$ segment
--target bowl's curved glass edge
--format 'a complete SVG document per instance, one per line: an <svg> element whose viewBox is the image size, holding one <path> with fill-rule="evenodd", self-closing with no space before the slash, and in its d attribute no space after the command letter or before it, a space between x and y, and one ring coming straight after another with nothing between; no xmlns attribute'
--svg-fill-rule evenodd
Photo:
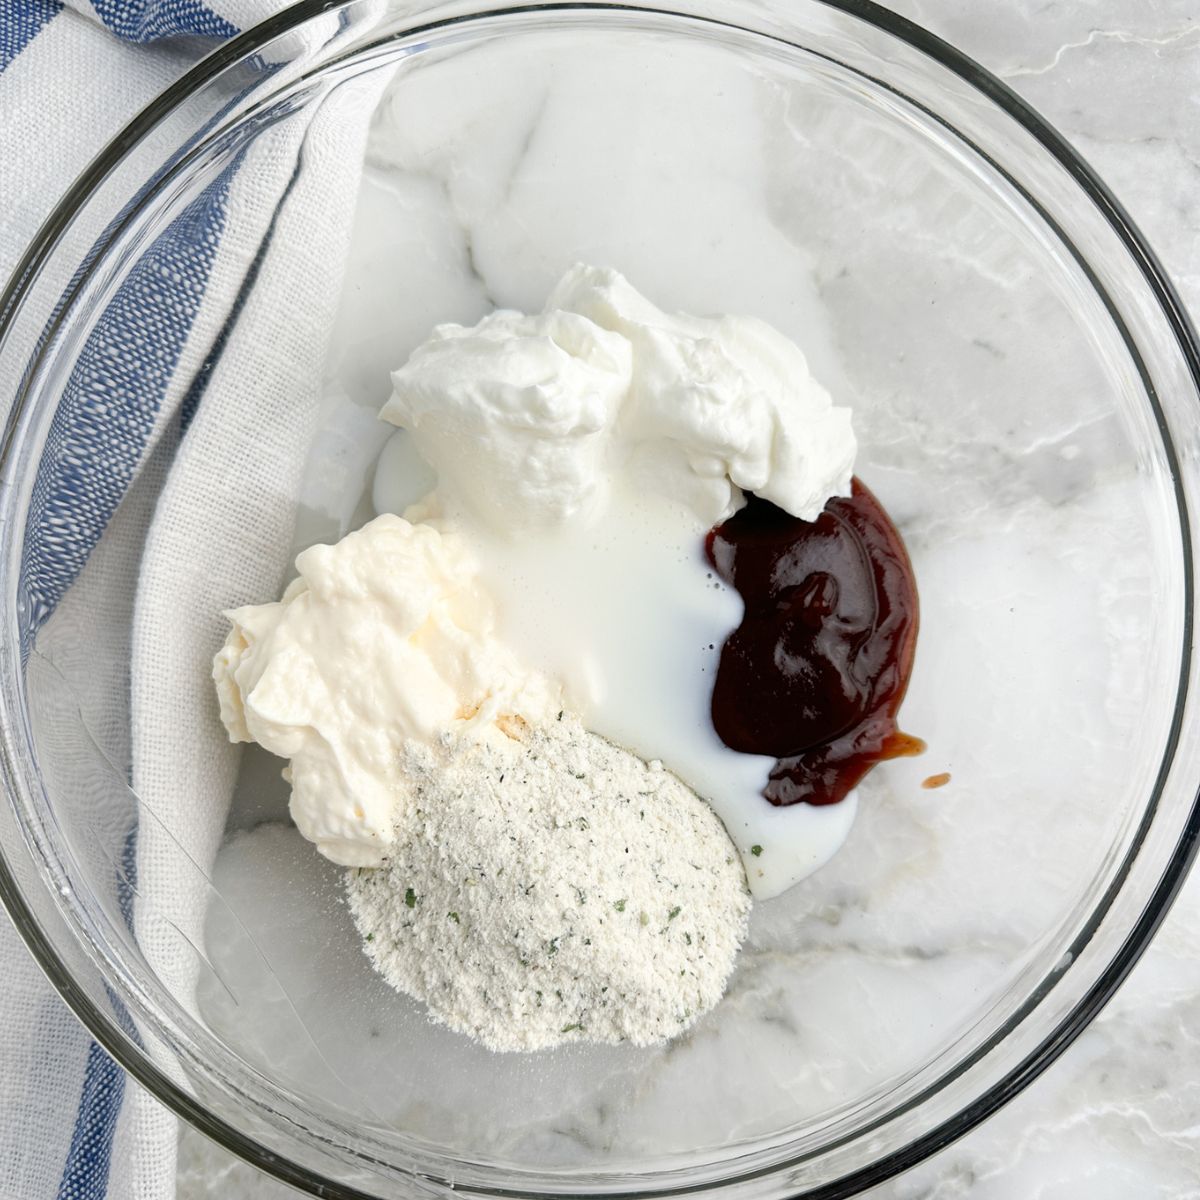
<svg viewBox="0 0 1200 1200"><path fill-rule="evenodd" d="M844 1200L908 1170L960 1138L1018 1094L1058 1058L1108 1002L1138 961L1172 905L1200 848L1200 790L1170 860L1143 911L1111 963L1043 1043L967 1108L875 1163L797 1196L797 1200ZM925 54L991 100L1030 134L1068 172L1118 237L1148 285L1170 327L1193 382L1200 391L1200 343L1173 284L1128 213L1089 164L1052 125L1001 80L938 36L869 0L815 0L826 7L860 19ZM135 1080L175 1114L237 1156L284 1183L316 1196L346 1200L374 1200L369 1194L296 1165L210 1113L155 1068L113 1019L105 1014L75 982L40 929L20 890L14 870L0 851L0 899L45 976L97 1042ZM213 50L144 109L94 159L53 209L0 293L0 341L11 324L29 288L76 213L124 155L188 97L244 57L318 15L352 5L356 0L303 0ZM626 1200L711 1191L788 1169L784 1162L697 1185L619 1193L589 1192L593 1200ZM1185 627L1191 628L1194 614L1193 566L1186 504L1176 454L1164 427L1163 432L1178 500L1186 578ZM526 11L610 10L679 15L653 5L564 0L487 9L491 17ZM1164 762L1169 764L1179 737L1190 662L1185 648L1178 705ZM16 403L0 431L0 467L8 460L23 405ZM406 32L415 34L476 18L476 12L415 25ZM470 1194L520 1199L530 1193L498 1187L471 1186ZM0 762L7 776L14 770L6 747L0 742ZM733 24L706 17L693 18L712 25ZM119 228L108 231L105 245L120 234Z"/></svg>

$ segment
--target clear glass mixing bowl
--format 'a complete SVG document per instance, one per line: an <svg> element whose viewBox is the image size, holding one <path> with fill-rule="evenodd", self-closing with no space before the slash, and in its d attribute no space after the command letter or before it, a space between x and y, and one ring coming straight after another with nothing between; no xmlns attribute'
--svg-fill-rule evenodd
<svg viewBox="0 0 1200 1200"><path fill-rule="evenodd" d="M219 50L168 92L108 150L54 213L2 302L0 380L14 402L3 445L2 894L32 950L96 1038L165 1104L240 1155L320 1196L660 1194L714 1189L742 1196L843 1196L908 1166L979 1121L1041 1071L1092 1017L1145 947L1187 868L1198 824L1192 557L1198 422L1196 344L1175 296L1140 236L1087 166L1016 96L945 44L863 0L689 0L672 11L575 3L502 8L364 0L300 5ZM288 827L277 762L222 742L206 675L224 602L273 598L295 548L362 521L388 373L437 320L472 320L495 304L534 307L575 259L615 266L664 307L764 316L804 346L819 377L856 412L861 472L906 533L922 591L923 633L904 722L930 749L871 776L849 844L831 864L781 899L760 905L728 997L687 1038L658 1050L578 1048L533 1056L493 1056L435 1026L371 975L339 897L339 875Z"/></svg>

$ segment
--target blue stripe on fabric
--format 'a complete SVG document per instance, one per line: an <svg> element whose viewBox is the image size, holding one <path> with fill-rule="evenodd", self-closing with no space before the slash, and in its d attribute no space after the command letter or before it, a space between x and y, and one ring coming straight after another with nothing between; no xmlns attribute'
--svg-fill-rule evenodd
<svg viewBox="0 0 1200 1200"><path fill-rule="evenodd" d="M57 1200L105 1200L108 1189L114 1137L125 1088L125 1073L94 1041L89 1047L82 1093L69 1151L57 1194Z"/></svg>
<svg viewBox="0 0 1200 1200"><path fill-rule="evenodd" d="M18 589L18 628L22 661L27 661L34 638L86 561L115 509L115 504L93 513L98 522L92 530L82 529L83 537L61 537L58 529L47 531L37 525L44 515L38 499L55 484L63 451L62 438L76 418L65 410L65 392L45 442L26 520L26 538ZM55 308L21 381L21 391L27 386L67 299L95 265L110 236L156 187L161 176L200 140L207 129L196 132L127 203L87 254ZM100 473L99 485L106 490L117 489L122 495L130 477L113 473L121 464L105 458L86 464ZM193 412L222 346L215 346L205 360L184 401L189 413ZM254 119L250 128L253 136L295 111L295 103L278 103ZM247 142L210 188L222 185L222 206L232 177L241 166L248 146ZM110 302L88 345L88 349L106 328L116 310L116 302ZM237 95L209 120L212 126L241 99ZM234 302L239 309L256 272L254 268ZM224 228L223 217L220 225L212 230L213 255ZM50 581L35 576L60 575L58 583L53 589L41 586ZM72 383L83 365L86 348L72 376ZM140 457L145 437L133 448ZM211 265L211 258L203 266L204 279ZM279 67L271 66L266 71L271 74Z"/></svg>
<svg viewBox="0 0 1200 1200"><path fill-rule="evenodd" d="M83 1085L68 1153L55 1200L106 1200L111 1171L114 1139L126 1088L126 1074L96 1042L90 1042ZM126 834L121 860L121 870L117 872L117 892L119 908L127 926L132 930L134 891L137 875L136 845L137 825ZM141 1048L143 1043L123 1002L111 989L105 988L115 1015L124 1032Z"/></svg>
<svg viewBox="0 0 1200 1200"><path fill-rule="evenodd" d="M63 294L55 304L21 378L17 393L22 395L30 381L67 302L107 248L111 237L153 192L169 172L202 141L204 137L258 85L257 81L232 97L223 105L169 157L160 169L140 187L122 207L84 257ZM289 115L297 106L294 101L275 105L248 123L248 137L254 137L269 125ZM280 69L281 64L260 64L259 69L264 79ZM230 176L240 166L248 146L248 139L238 153L230 172ZM27 623L24 619L21 628L22 645L27 648Z"/></svg>
<svg viewBox="0 0 1200 1200"><path fill-rule="evenodd" d="M89 0L92 7L103 22L112 32L123 39L137 43L178 36L195 36L217 39L227 39L235 36L241 31L226 19L218 15L201 0Z"/></svg>
<svg viewBox="0 0 1200 1200"><path fill-rule="evenodd" d="M0 71L4 70L48 22L62 10L61 0L0 0Z"/></svg>
<svg viewBox="0 0 1200 1200"><path fill-rule="evenodd" d="M146 270L133 272L125 281L92 334L60 404L39 467L34 497L47 496L73 476L64 469L64 454L70 459L72 424L80 411L95 417L95 407L88 408L85 383L97 384L97 375L83 360L94 347L109 361L105 340L115 332L122 347L128 342L127 331L121 331L132 306L138 316L147 298L157 298L165 313L132 324L156 334L174 317L174 354L166 362L161 353L150 358L148 372L134 371L123 383L152 387L144 399L125 393L141 414L136 443L121 448L130 453L93 459L90 466L101 468L101 490L113 502L84 516L70 537L56 529L50 537L41 537L45 511L61 511L64 497L53 498L37 513L31 498L21 582L23 605L21 633L23 655L95 546L130 481L121 474L130 461L139 462L203 294L225 223L229 188L245 157L241 153L184 211L144 256ZM59 1200L105 1200L112 1162L112 1145L125 1093L125 1075L96 1043L91 1044L70 1147L60 1183ZM136 865L137 825L127 835L117 876L118 908L128 927L132 928ZM122 1000L108 991L118 1023L137 1045L142 1042ZM58 420L70 395L75 415ZM122 379L111 374L102 378L110 385ZM84 423L84 441L94 425ZM102 392L102 415L109 415ZM82 271L95 260L91 253ZM57 434L52 454L50 438Z"/></svg>
<svg viewBox="0 0 1200 1200"><path fill-rule="evenodd" d="M141 457L202 298L224 227L229 188L240 156L187 207L143 257L119 289L87 343L65 389L44 450L29 513L22 574L25 608L22 635L31 639L78 574L124 494ZM125 1093L125 1074L96 1043L90 1045L72 1137L60 1183L57 1200L105 1200L111 1168L113 1140ZM136 828L130 831L123 852L124 879L117 880L119 908L128 924L132 920L132 887L136 865ZM119 1021L137 1036L122 1003L113 996Z"/></svg>
<svg viewBox="0 0 1200 1200"><path fill-rule="evenodd" d="M241 162L241 155L176 218L124 281L86 344L57 409L31 500L22 572L25 607L22 640L31 639L78 574L120 502L143 453L204 292L224 227L230 182ZM59 1188L57 1200L106 1200L111 1167L113 1140L125 1093L125 1074L96 1043L90 1045L72 1137ZM127 924L132 925L136 859L136 826L127 835L117 882L119 908ZM119 998L112 997L119 1021L136 1039L136 1032Z"/></svg>
<svg viewBox="0 0 1200 1200"><path fill-rule="evenodd" d="M175 220L151 248L142 255L93 330L67 382L46 441L29 508L22 566L22 641L25 649L77 576L124 495L140 461L201 301L223 229L230 182L241 159L231 164Z"/></svg>

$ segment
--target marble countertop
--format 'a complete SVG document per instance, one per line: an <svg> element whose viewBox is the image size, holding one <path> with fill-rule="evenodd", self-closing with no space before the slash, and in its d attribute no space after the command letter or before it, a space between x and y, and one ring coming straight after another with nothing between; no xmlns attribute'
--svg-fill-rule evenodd
<svg viewBox="0 0 1200 1200"><path fill-rule="evenodd" d="M1051 1070L985 1125L906 1175L870 1193L872 1200L1054 1200L1200 1197L1200 881L1194 874L1150 950L1108 1008ZM949 0L896 0L888 6L948 39L1010 83L1066 135L1109 183L1155 247L1193 313L1200 313L1200 49L1200 11L1193 0ZM181 1140L180 1200L273 1199L296 1194L228 1157L191 1132Z"/></svg>

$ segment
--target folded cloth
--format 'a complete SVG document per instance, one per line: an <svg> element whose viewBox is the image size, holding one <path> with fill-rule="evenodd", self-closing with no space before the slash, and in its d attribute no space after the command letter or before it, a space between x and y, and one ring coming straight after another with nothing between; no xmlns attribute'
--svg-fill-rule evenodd
<svg viewBox="0 0 1200 1200"><path fill-rule="evenodd" d="M310 101L235 158L145 254L145 269L126 280L129 304L110 303L65 389L53 436L59 439L58 465L44 463L34 494L35 523L54 535L29 538L23 570L31 641L63 670L87 647L79 676L110 680L128 670L128 693L115 703L111 682L76 696L84 722L128 774L140 801L140 819L127 844L136 892L130 918L155 972L186 1002L195 976L208 873L221 831L236 765L208 692L207 663L220 638L220 609L273 594L284 570L294 501L277 481L292 477L304 455L316 410L325 339L337 300L368 121L383 80L370 76ZM288 5L283 0L42 0L0 0L0 271L5 280L59 195L122 125L212 46ZM45 983L5 917L0 917L0 1063L0 1200L161 1200L174 1194L175 1122L92 1042ZM246 528L249 541L235 553L212 530ZM17 381L0 378L0 417ZM165 299L153 286L156 272L176 282ZM343 25L331 16L320 37L342 37ZM232 470L245 487L213 486ZM182 721L197 732L189 741L175 735ZM72 464L88 463L84 487ZM246 403L246 380L254 381L254 405Z"/></svg>

